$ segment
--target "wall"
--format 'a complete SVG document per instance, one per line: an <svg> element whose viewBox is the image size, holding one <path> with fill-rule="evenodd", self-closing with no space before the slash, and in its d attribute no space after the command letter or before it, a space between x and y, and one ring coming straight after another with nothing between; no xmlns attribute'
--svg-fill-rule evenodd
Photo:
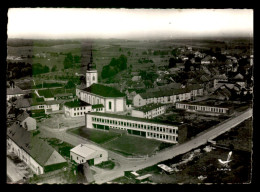
<svg viewBox="0 0 260 192"><path fill-rule="evenodd" d="M144 118L144 113L142 111L134 110L133 108L131 115L131 116L135 117Z"/></svg>
<svg viewBox="0 0 260 192"><path fill-rule="evenodd" d="M84 116L84 113L87 113L91 111L91 106L87 106L81 107L70 108L66 106L65 107L65 111L64 109L65 115L66 115L70 117L75 117ZM75 114L76 112L76 116ZM79 110L76 110L77 109Z"/></svg>

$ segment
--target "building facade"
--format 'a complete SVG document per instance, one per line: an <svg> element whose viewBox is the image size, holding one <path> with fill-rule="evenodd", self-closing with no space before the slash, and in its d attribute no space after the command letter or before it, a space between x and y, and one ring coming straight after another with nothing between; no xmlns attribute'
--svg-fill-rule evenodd
<svg viewBox="0 0 260 192"><path fill-rule="evenodd" d="M185 88L181 89L177 89L164 91L151 92L147 93L141 93L136 95L133 99L133 105L137 107L146 105L152 103L172 104L174 104L179 101L189 100L195 97L204 95L203 94L203 88L199 87L194 87L192 84L192 88L190 87Z"/></svg>
<svg viewBox="0 0 260 192"><path fill-rule="evenodd" d="M75 100L75 101L66 102L64 105L64 112L66 117L75 117L84 116L85 114L86 113L91 112L92 109L90 104L79 100Z"/></svg>
<svg viewBox="0 0 260 192"><path fill-rule="evenodd" d="M153 139L165 142L172 143L178 143L178 126L173 125L163 122L154 121L150 119L139 118L135 117L118 115L114 114L106 113L91 112L93 113L86 114L85 119L86 117L86 128L106 130L113 129L118 129L127 131L128 134L131 134L141 136L146 138Z"/></svg>
<svg viewBox="0 0 260 192"><path fill-rule="evenodd" d="M134 117L144 118L151 119L160 115L164 114L166 110L166 106L164 104L156 103L153 103L146 105L136 108L132 109L131 115Z"/></svg>
<svg viewBox="0 0 260 192"><path fill-rule="evenodd" d="M185 109L186 111L195 112L204 112L210 114L210 113L219 114L227 115L232 113L233 112L232 107L228 107L223 105L212 105L201 103L192 103L178 102L180 103L176 103L176 109Z"/></svg>

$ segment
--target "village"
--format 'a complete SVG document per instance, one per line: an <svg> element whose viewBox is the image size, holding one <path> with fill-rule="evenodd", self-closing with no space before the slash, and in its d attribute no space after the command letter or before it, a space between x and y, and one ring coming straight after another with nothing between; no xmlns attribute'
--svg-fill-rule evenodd
<svg viewBox="0 0 260 192"><path fill-rule="evenodd" d="M147 161L155 155L159 156L163 151L168 150L187 142L211 128L238 116L252 108L253 82L253 52L241 53L234 53L230 50L212 49L202 50L189 45L173 48L168 56L161 51L144 50L137 64L146 63L147 69L137 69L126 61L127 68L108 79L100 78L100 68L96 62L98 58L93 55L92 45L88 53L90 59L81 65L86 67L73 74L78 78L77 83L70 81L60 82L55 79L37 79L29 78L13 79L12 73L8 73L7 92L7 157L13 177L13 182L28 183L56 182L65 183L94 183L102 180L102 175L111 174L111 178L107 175L107 181L122 177L122 173L135 178L137 183L143 182L153 175L149 174L141 175L137 174L131 166L140 161ZM149 54L157 56L167 61L163 64L149 61ZM9 56L8 59L18 60L13 56ZM159 162L167 159L162 158ZM40 57L40 54L34 56Z"/></svg>

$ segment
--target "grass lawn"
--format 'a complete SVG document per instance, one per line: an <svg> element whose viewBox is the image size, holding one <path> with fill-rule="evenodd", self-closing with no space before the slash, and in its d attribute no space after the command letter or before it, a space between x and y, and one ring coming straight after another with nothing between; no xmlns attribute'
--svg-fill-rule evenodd
<svg viewBox="0 0 260 192"><path fill-rule="evenodd" d="M252 134L253 130L252 123L252 118L249 118L232 129L228 132L224 133L226 134L221 135L215 139L217 142L217 144L225 145L228 146L233 145L235 149L249 151L251 151L252 147Z"/></svg>
<svg viewBox="0 0 260 192"><path fill-rule="evenodd" d="M106 148L114 151L119 152L125 155L148 155L153 153L159 147L162 142L150 139L143 138L134 136L124 135L108 143L104 146Z"/></svg>
<svg viewBox="0 0 260 192"><path fill-rule="evenodd" d="M113 132L109 132L93 129L88 129L84 127L79 127L79 128L68 130L72 133L78 135L94 142L100 144L104 143L114 138L119 136L121 134Z"/></svg>

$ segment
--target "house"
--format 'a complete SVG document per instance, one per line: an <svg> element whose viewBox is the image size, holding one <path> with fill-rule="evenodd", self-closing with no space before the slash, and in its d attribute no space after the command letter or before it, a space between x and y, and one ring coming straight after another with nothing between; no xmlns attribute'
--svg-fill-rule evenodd
<svg viewBox="0 0 260 192"><path fill-rule="evenodd" d="M33 172L38 175L61 168L67 165L67 161L53 148L42 140L36 136L33 136L32 133L27 131L18 124L14 123L11 127L8 128L7 133L7 148L16 155L24 162L28 165Z"/></svg>
<svg viewBox="0 0 260 192"><path fill-rule="evenodd" d="M65 103L64 106L64 112L66 117L75 117L84 116L85 113L91 112L92 108L90 104L80 100L73 100L75 101L70 101Z"/></svg>
<svg viewBox="0 0 260 192"><path fill-rule="evenodd" d="M133 76L132 79L132 81L140 81L141 80L141 76Z"/></svg>
<svg viewBox="0 0 260 192"><path fill-rule="evenodd" d="M210 64L212 61L212 57L209 55L206 56L206 57L201 60L201 64Z"/></svg>
<svg viewBox="0 0 260 192"><path fill-rule="evenodd" d="M168 123L164 121L134 117L130 116L119 115L110 113L103 113L93 112L86 115L86 126L87 128L103 130L108 130L112 129L125 130L129 134L130 134L150 139L153 139L165 142L172 143L178 143L178 140L181 140L182 134L179 135L182 129L182 124L176 123L173 125L172 123Z"/></svg>
<svg viewBox="0 0 260 192"><path fill-rule="evenodd" d="M221 82L219 81L223 82L227 82L228 81L228 77L224 74L220 75L217 75L213 76L212 81L213 79L213 87L216 89L218 85L218 82Z"/></svg>
<svg viewBox="0 0 260 192"><path fill-rule="evenodd" d="M152 103L143 106L132 109L132 111L131 116L136 117L151 119L160 115L164 114L166 110L165 105L160 103Z"/></svg>
<svg viewBox="0 0 260 192"><path fill-rule="evenodd" d="M87 162L90 165L96 165L106 161L108 161L108 152L105 150L101 148L91 144L80 144L70 150L70 159L78 164L83 164Z"/></svg>
<svg viewBox="0 0 260 192"><path fill-rule="evenodd" d="M28 131L35 130L36 130L36 120L34 118L30 117L30 116L25 110L23 113L17 116L17 119L24 129Z"/></svg>
<svg viewBox="0 0 260 192"><path fill-rule="evenodd" d="M232 93L231 89L226 86L227 85L224 85L220 87L214 91L212 95L210 95L210 98L218 100L226 101L230 99L232 95Z"/></svg>
<svg viewBox="0 0 260 192"><path fill-rule="evenodd" d="M15 97L17 98L25 95L25 92L17 86L11 85L11 87L9 88L7 88L7 101L11 98Z"/></svg>

